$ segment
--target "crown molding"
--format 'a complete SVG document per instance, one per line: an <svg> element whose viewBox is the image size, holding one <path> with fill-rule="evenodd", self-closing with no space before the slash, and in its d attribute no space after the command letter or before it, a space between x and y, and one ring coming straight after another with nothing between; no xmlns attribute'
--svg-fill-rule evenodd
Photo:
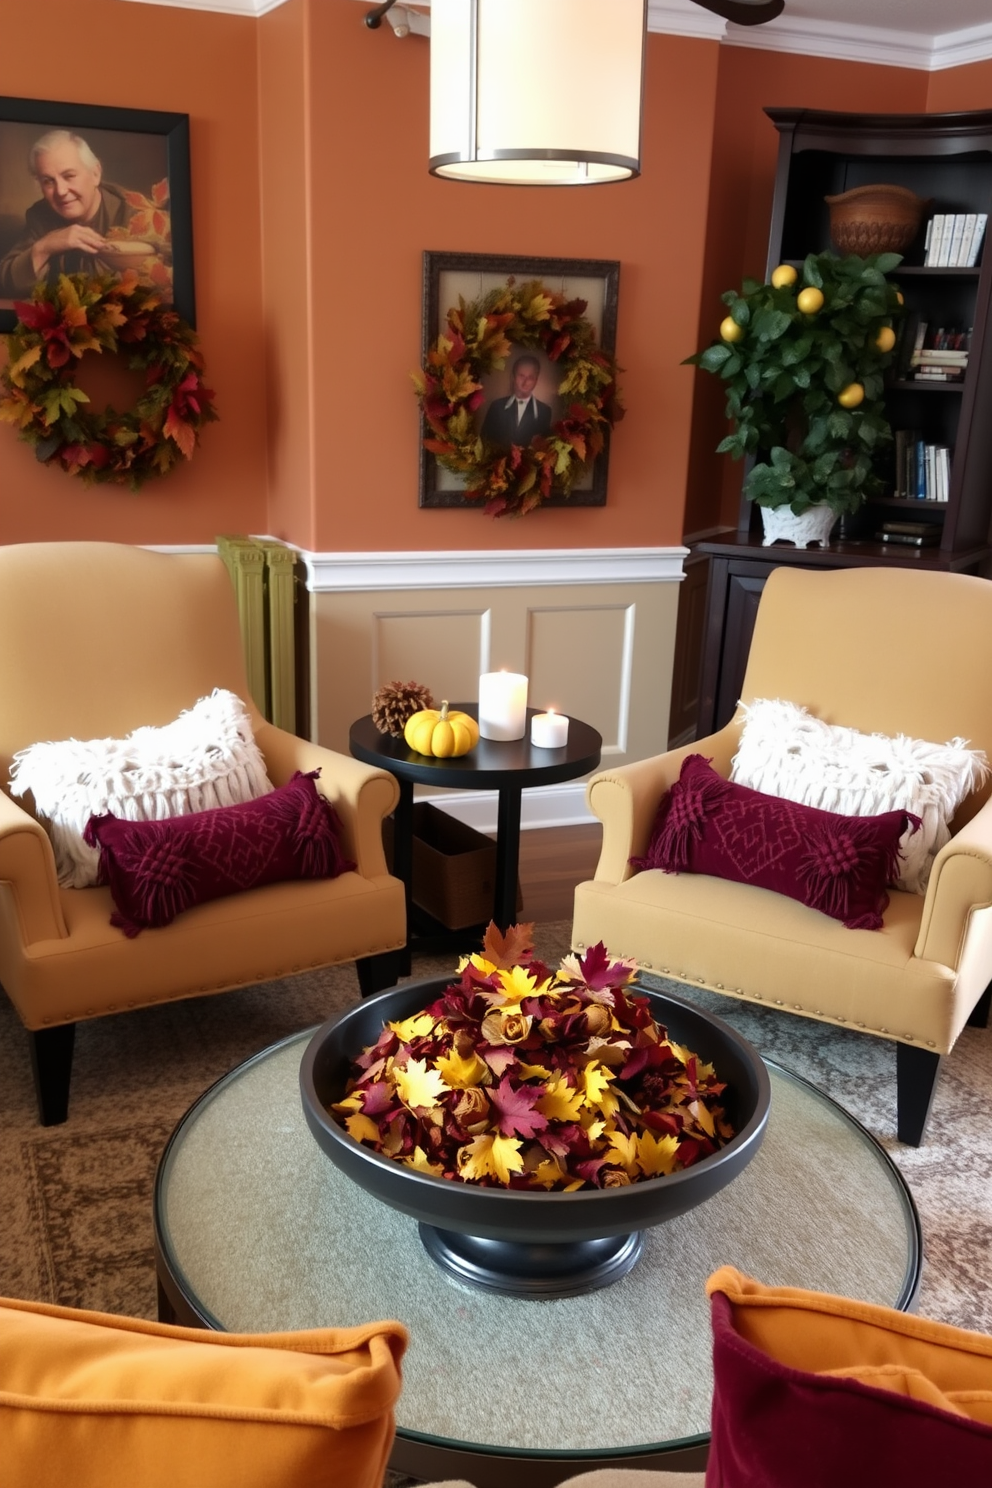
<svg viewBox="0 0 992 1488"><path fill-rule="evenodd" d="M992 22L983 25L935 36L931 70L940 70L992 59Z"/></svg>
<svg viewBox="0 0 992 1488"><path fill-rule="evenodd" d="M883 28L803 19L784 14L761 26L744 27L731 24L689 0L648 0L648 32L710 40L733 46L930 71L941 70L992 59L992 23L943 33L898 33ZM163 4L178 8L188 8L257 18L282 4L285 0L126 0L130 3ZM429 16L417 14L412 31L429 36ZM430 0L416 0L418 7L429 8ZM371 0L360 0L368 8Z"/></svg>
<svg viewBox="0 0 992 1488"><path fill-rule="evenodd" d="M647 30L652 33L684 36L720 41L726 34L728 23L722 18L694 3L690 0L649 0Z"/></svg>
<svg viewBox="0 0 992 1488"><path fill-rule="evenodd" d="M877 27L825 22L790 16L786 13L760 27L726 26L723 41L726 45L929 71L939 70L992 58L992 23L945 34L899 33Z"/></svg>

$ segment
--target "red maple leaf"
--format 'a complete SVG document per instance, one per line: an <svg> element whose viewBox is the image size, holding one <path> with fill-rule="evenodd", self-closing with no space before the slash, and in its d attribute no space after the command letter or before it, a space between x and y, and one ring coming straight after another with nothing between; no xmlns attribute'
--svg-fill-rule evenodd
<svg viewBox="0 0 992 1488"><path fill-rule="evenodd" d="M488 1092L490 1103L498 1115L497 1126L504 1136L513 1134L525 1138L533 1138L546 1129L548 1119L534 1108L543 1093L541 1088L524 1086L514 1089L508 1076L504 1076L497 1088Z"/></svg>

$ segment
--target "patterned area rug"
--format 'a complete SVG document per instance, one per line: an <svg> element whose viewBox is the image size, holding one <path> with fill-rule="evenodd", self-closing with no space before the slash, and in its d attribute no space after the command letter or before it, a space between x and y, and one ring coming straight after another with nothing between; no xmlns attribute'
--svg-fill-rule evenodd
<svg viewBox="0 0 992 1488"><path fill-rule="evenodd" d="M156 1165L168 1135L185 1110L215 1079L259 1049L358 1000L357 978L350 965L253 988L80 1024L68 1123L44 1130L37 1123L25 1035L5 998L0 1006L0 1293L151 1318L157 1314L150 1205ZM855 1113L889 1152L911 1186L923 1225L925 1260L919 1312L969 1329L992 1330L992 1029L967 1029L945 1065L925 1143L915 1150L895 1142L895 1053L887 1042L663 982L733 1024L767 1056L803 1075ZM538 950L552 966L567 952L569 925L563 922L537 927ZM417 978L453 971L455 957L419 957L414 967Z"/></svg>

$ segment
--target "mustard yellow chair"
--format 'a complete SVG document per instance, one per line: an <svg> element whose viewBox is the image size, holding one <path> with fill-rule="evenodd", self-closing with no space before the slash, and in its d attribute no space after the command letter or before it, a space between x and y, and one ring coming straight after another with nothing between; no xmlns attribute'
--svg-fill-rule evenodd
<svg viewBox="0 0 992 1488"><path fill-rule="evenodd" d="M952 837L935 858L925 896L892 890L881 931L851 929L800 902L748 884L702 875L632 870L628 859L645 854L658 805L688 754L703 754L720 774L728 777L744 723L740 707L727 727L682 749L595 775L587 786L589 806L603 824L603 846L594 879L576 887L571 943L579 950L602 940L615 955L632 957L642 969L712 991L895 1041L899 1140L920 1145L942 1056L948 1055L966 1023L987 1023L992 962L992 811L988 782L965 799L951 823ZM821 572L783 567L772 571L759 603L741 702L781 698L802 706L828 724L943 743L960 736L992 757L992 584L977 577L915 570L908 565Z"/></svg>
<svg viewBox="0 0 992 1488"><path fill-rule="evenodd" d="M399 1322L261 1335L209 1332L30 1302L0 1299L0 1430L3 1488L31 1488L40 1483L67 1482L79 1488L204 1486L214 1488L380 1488L394 1434L394 1408L401 1386L400 1366L408 1335Z"/></svg>
<svg viewBox="0 0 992 1488"><path fill-rule="evenodd" d="M0 981L28 1032L41 1118L46 1125L66 1120L75 1025L80 1020L275 979L294 972L355 960L363 996L396 982L406 935L403 884L387 872L382 845L382 821L399 799L394 777L280 730L264 720L248 694L235 598L223 561L214 555L177 556L106 543L50 543L0 547L0 939ZM107 887L61 888L50 839L37 819L7 792L13 755L36 742L121 738L140 726L164 726L219 687L244 700L272 785L285 784L296 771L321 770L317 788L333 803L342 824L344 852L357 868L338 877L277 883L189 908L167 926L129 938L109 922L114 906Z"/></svg>

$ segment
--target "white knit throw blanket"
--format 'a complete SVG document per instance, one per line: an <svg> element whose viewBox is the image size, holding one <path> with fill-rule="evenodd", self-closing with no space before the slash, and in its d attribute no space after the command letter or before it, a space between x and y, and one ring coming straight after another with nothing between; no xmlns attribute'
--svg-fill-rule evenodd
<svg viewBox="0 0 992 1488"><path fill-rule="evenodd" d="M985 752L968 748L966 740L957 737L941 745L900 735L866 734L852 728L827 724L796 704L778 699L760 699L744 709L745 721L739 748L732 765L731 780L767 794L841 814L869 816L903 808L923 819L919 832L905 834L900 845L902 870L896 886L912 893L925 893L933 858L950 837L950 822L961 803L986 780L990 769Z"/></svg>
<svg viewBox="0 0 992 1488"><path fill-rule="evenodd" d="M244 704L230 691L216 689L167 726L138 728L125 738L38 742L14 755L9 783L13 796L32 795L35 814L48 831L53 844L59 883L66 887L89 887L98 881L99 852L83 843L82 833L91 815L110 814L130 820L155 820L236 804L263 796L273 789Z"/></svg>

